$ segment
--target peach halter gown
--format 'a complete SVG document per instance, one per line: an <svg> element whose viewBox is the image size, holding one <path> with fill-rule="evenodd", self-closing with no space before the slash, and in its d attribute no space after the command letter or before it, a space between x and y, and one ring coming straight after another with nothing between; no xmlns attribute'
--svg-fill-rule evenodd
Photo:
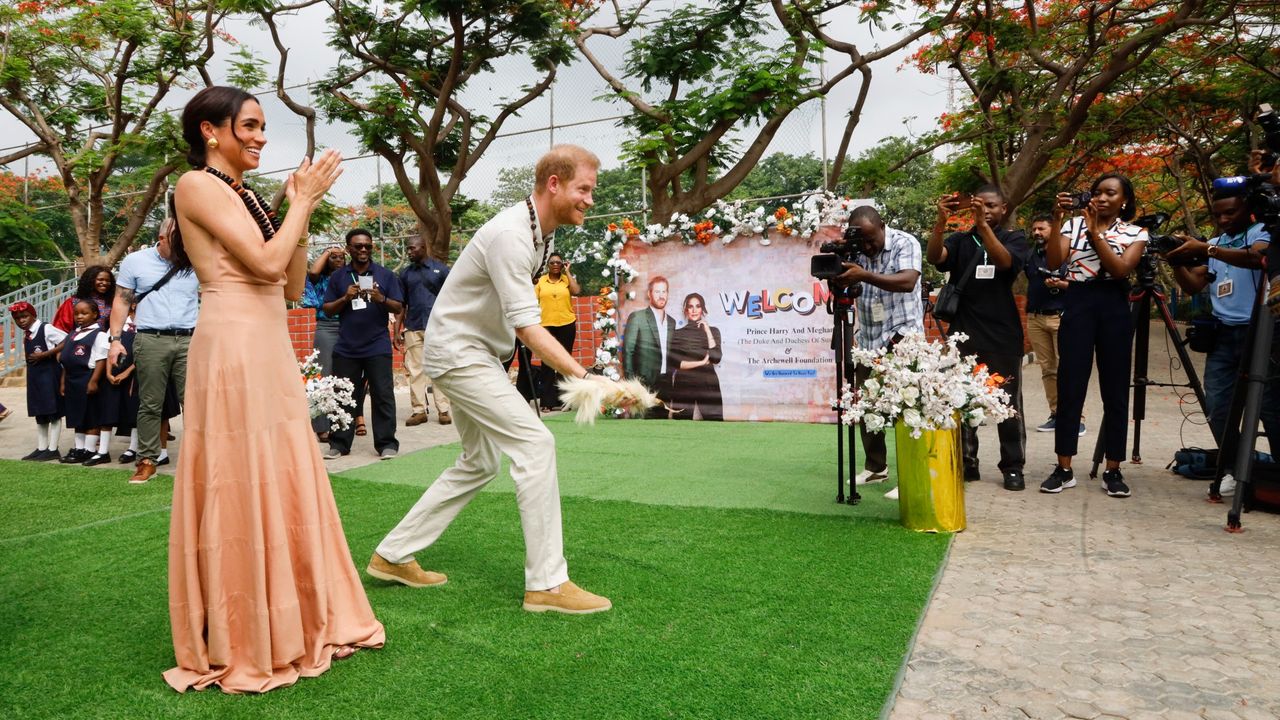
<svg viewBox="0 0 1280 720"><path fill-rule="evenodd" d="M282 278L270 284L253 277L221 244L216 244L213 267L198 267L202 296L197 328L189 348L182 445L176 471L169 543L169 608L177 666L164 673L165 682L180 692L217 685L227 693L264 692L324 673L341 646L381 647L385 630L372 611L351 558L320 450L312 431L304 388L287 330ZM260 230L229 186L227 191L243 214L244 232L260 236Z"/></svg>

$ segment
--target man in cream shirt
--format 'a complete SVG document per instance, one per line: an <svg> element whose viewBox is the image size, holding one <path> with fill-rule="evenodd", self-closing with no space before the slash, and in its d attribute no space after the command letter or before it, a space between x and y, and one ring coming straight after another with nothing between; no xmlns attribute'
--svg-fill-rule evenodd
<svg viewBox="0 0 1280 720"><path fill-rule="evenodd" d="M552 234L559 225L580 225L593 202L599 159L581 146L563 145L553 148L537 162L533 195L498 214L478 230L454 265L438 297L426 329L425 372L450 399L463 450L454 466L444 471L394 529L381 541L366 570L371 576L416 587L445 584L445 575L421 569L413 555L433 544L462 509L499 471L501 454L509 455L526 548L524 610L583 614L610 610L610 600L583 590L570 581L564 556L554 437L507 379L502 363L511 357L516 338L562 375L581 377L589 375L540 323L541 313L532 282L543 270L551 250Z"/></svg>

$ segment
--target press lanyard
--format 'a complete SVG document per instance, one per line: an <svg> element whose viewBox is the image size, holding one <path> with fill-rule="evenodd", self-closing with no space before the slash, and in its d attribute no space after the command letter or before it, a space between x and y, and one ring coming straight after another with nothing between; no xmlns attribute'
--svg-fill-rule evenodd
<svg viewBox="0 0 1280 720"><path fill-rule="evenodd" d="M976 233L971 233L971 236L979 250L983 251L983 259L982 264L984 265L988 264L988 252Z"/></svg>

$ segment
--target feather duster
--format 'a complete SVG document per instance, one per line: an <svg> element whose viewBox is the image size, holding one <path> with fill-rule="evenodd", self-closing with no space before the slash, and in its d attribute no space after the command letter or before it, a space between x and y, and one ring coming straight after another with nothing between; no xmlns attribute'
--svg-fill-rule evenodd
<svg viewBox="0 0 1280 720"><path fill-rule="evenodd" d="M617 381L598 375L590 375L585 378L563 378L558 384L562 393L561 397L567 407L575 411L575 421L579 424L594 424L596 417L607 409L619 408L642 411L658 405L660 401L655 393L638 380L632 379Z"/></svg>

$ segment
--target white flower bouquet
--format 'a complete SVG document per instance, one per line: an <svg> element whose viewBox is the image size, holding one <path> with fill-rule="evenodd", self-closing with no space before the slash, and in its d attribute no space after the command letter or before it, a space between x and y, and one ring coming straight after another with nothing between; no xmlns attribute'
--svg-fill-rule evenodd
<svg viewBox="0 0 1280 720"><path fill-rule="evenodd" d="M343 430L349 428L352 418L345 408L355 405L353 394L354 386L348 379L334 376L322 376L322 369L317 360L319 352L315 349L299 365L308 401L310 416L314 418L324 415L330 419L334 429Z"/></svg>
<svg viewBox="0 0 1280 720"><path fill-rule="evenodd" d="M913 438L920 438L924 430L951 429L957 427L957 420L975 428L986 420L1000 422L1015 415L1008 394L999 387L1005 379L992 373L972 355L963 356L957 345L968 337L961 333L954 334L945 342L930 342L923 334L908 334L889 351L853 349L851 353L854 363L871 368L869 378L859 391L845 384L840 400L845 425L861 422L870 432L882 432L899 420L908 428Z"/></svg>

